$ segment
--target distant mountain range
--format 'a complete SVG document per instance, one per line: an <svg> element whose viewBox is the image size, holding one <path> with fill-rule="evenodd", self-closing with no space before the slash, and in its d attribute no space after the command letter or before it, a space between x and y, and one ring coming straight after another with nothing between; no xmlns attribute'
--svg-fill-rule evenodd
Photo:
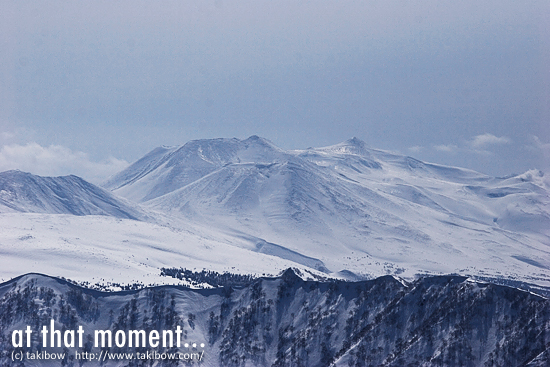
<svg viewBox="0 0 550 367"><path fill-rule="evenodd" d="M242 287L193 290L180 287L168 286L116 293L105 293L79 287L68 282L36 274L22 276L0 285L0 365L5 366L76 366L81 364L93 366L150 366L189 365L240 367L249 366L382 366L391 367L414 366L548 366L550 359L550 303L548 299L508 287L477 283L458 276L423 277L407 285L390 276L362 282L328 282L304 281L291 270L286 270L280 277L257 279ZM63 348L44 348L39 331L43 325L50 331L52 318L57 331L75 330L81 325L83 345ZM12 344L12 330L25 330L27 324L33 332L30 347L14 348ZM180 348L161 345L163 330L174 331L179 327L182 331ZM151 347L141 339L130 335L129 331L158 332L159 347ZM95 346L96 330L112 332L111 346L101 348L102 337ZM43 358L20 362L12 360L13 353L21 351ZM119 333L129 335L120 346L115 345L115 336ZM44 359L45 353L55 353L55 361ZM168 359L177 352L181 353L178 360ZM155 353L165 358L144 358ZM106 361L99 363L101 352Z"/></svg>
<svg viewBox="0 0 550 367"><path fill-rule="evenodd" d="M135 219L142 219L143 215L137 207L109 192L74 175L61 177L42 177L19 171L13 170L0 173L0 212L10 211L28 213L70 214L79 216L86 215L104 215L118 218Z"/></svg>
<svg viewBox="0 0 550 367"><path fill-rule="evenodd" d="M550 287L550 188L543 172L535 171L503 178L492 177L470 170L427 163L402 155L369 148L357 138L329 147L284 151L263 138L253 136L245 140L233 139L196 140L179 147L159 147L111 178L99 188L75 176L44 178L16 171L0 173L0 209L5 231L0 243L10 244L14 259L24 255L15 249L23 237L29 249L39 245L47 252L47 240L62 253L66 248L57 233L62 232L71 236L72 250L93 253L88 260L99 269L117 264L128 268L127 279L147 277L162 266L171 266L262 274L272 274L289 266L301 269L313 277L332 276L358 280L390 273L411 279L420 274L460 274L517 281ZM26 224L37 222L30 213L43 213L40 228L31 233ZM33 269L42 272L56 270L37 261ZM97 234L94 240L77 235L83 232ZM103 215L93 220L73 216ZM117 279L115 270L108 272L110 279ZM62 220L49 214L66 214ZM103 250L102 258L93 248ZM107 242L119 243L117 248Z"/></svg>

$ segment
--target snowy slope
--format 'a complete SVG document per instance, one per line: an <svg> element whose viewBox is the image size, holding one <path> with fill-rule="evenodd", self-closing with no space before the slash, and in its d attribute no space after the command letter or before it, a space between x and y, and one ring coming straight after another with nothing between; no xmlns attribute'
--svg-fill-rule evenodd
<svg viewBox="0 0 550 367"><path fill-rule="evenodd" d="M50 177L42 177L19 171L13 170L0 173L0 213L5 212L42 213L84 215L105 215L119 218L138 219L144 216L141 210L136 206L117 197L111 193L76 176Z"/></svg>
<svg viewBox="0 0 550 367"><path fill-rule="evenodd" d="M160 276L161 268L211 269L222 273L227 271L245 274L275 274L289 267L308 269L305 265L271 254L267 243L263 252L256 249L255 242L210 230L208 226L189 225L169 219L157 223L116 218L107 216L78 216L62 214L0 213L0 257L2 264L0 271L0 281L4 281L28 272L37 272L94 284L121 283L168 284L180 282L174 279ZM323 274L312 269L313 274Z"/></svg>
<svg viewBox="0 0 550 367"><path fill-rule="evenodd" d="M281 150L265 139L254 136L247 139L221 139L192 141L180 147L160 147L106 182L112 193L89 184L75 176L44 178L15 171L0 173L0 249L3 263L0 278L5 279L30 271L87 281L163 283L168 280L159 276L161 267L169 267L253 274L274 274L285 268L294 267L314 275L364 279L391 273L412 280L419 274L459 274L510 281L518 281L550 287L550 200L548 178L536 170L512 177L496 178L469 170L426 163L401 155L369 148L357 138L333 146L295 151Z"/></svg>
<svg viewBox="0 0 550 367"><path fill-rule="evenodd" d="M314 259L318 270L334 273L344 270L365 276L373 276L387 273L413 277L418 273L457 273L509 278L549 285L550 276L550 198L548 180L541 172L534 171L508 178L494 178L471 170L425 163L410 157L368 148L363 142L355 138L333 146L296 151L283 151L264 139L254 136L245 140L231 139L197 140L176 148L158 148L110 180L106 186L115 193L141 202L147 208L199 225L207 223L211 230L250 241L249 250L256 251L268 242L276 255L281 254L301 265L306 265L306 259ZM294 252L303 257L291 257Z"/></svg>
<svg viewBox="0 0 550 367"><path fill-rule="evenodd" d="M548 366L550 359L549 300L527 291L475 281L486 280L527 288L540 294L550 294L550 180L539 170L499 179L466 169L431 164L390 152L372 149L356 138L333 146L284 152L265 139L254 136L247 139L220 139L192 141L180 147L159 147L105 183L110 192L74 176L47 178L15 171L0 173L0 281L0 287L0 365L46 366L83 364L68 357L84 352L100 352L89 343L82 348L54 349L56 353L67 353L65 361L26 360L21 364L11 359L10 331L30 325L36 330L30 351L39 353L39 327L55 320L56 329L74 329L81 324L92 339L93 330L164 330L182 326L186 345L178 349L181 353L204 352L203 366L249 366L302 365L306 366L507 365ZM234 288L192 290L182 287L190 281L161 276L161 267L261 275L278 274L291 266L280 277L258 279ZM118 284L177 284L116 293L104 293L79 287L65 281L28 272L42 273L117 288ZM316 282L310 280L328 277L371 279L385 274L400 275L359 282ZM104 366L135 365L127 357L109 360ZM108 352L144 352L144 348L112 348ZM142 360L137 365L169 365L168 361ZM418 277L418 275L452 273L471 276Z"/></svg>
<svg viewBox="0 0 550 367"><path fill-rule="evenodd" d="M118 174L109 179L103 186L123 196L138 202L146 201L163 195L183 187L228 164L245 162L256 163L271 162L286 154L268 141L256 136L242 141L237 139L217 139L192 141L180 147L161 147L154 150Z"/></svg>

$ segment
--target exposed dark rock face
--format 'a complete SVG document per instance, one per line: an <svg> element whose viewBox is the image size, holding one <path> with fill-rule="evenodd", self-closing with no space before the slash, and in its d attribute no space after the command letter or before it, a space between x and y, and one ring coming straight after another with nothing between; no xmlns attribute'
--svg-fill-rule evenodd
<svg viewBox="0 0 550 367"><path fill-rule="evenodd" d="M158 366L199 364L198 360L136 359L137 353L159 352L203 353L200 364L208 366L524 366L545 366L550 364L550 300L510 287L472 282L463 277L447 276L424 278L406 286L390 276L362 282L322 282L304 281L289 269L280 278L262 278L240 288L225 288L194 290L172 286L150 288L134 291L107 293L81 288L61 280L33 274L15 279L0 286L0 347L3 352L0 362L1 366L79 366L83 365L130 366ZM95 330L143 330L148 334L152 330L175 330L181 326L181 348L137 346L101 348L94 345ZM51 319L55 320L55 329L63 331L84 327L83 345L79 347L43 348L41 330L43 325L50 325ZM34 360L12 361L12 352L21 351L34 353L43 351L66 353L61 360ZM134 359L127 357L102 362L77 359L75 353L131 353ZM33 331L31 348L13 348L12 343L12 330L25 330L28 324Z"/></svg>

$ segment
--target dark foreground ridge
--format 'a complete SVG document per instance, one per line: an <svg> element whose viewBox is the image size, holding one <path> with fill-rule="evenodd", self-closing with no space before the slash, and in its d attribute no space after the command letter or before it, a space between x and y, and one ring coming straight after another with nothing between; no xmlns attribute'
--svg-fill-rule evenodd
<svg viewBox="0 0 550 367"><path fill-rule="evenodd" d="M2 366L165 366L199 365L212 366L550 366L550 300L518 289L499 285L477 283L460 276L425 277L406 286L391 276L361 282L326 282L304 281L289 269L278 278L258 278L244 286L194 290L177 286L163 286L123 292L101 292L80 287L63 280L36 274L25 275L0 285L0 345ZM96 330L111 330L114 336L117 331L144 330L147 334L156 329L162 335L162 330L175 330L179 326L181 330L181 347L128 346L95 347L94 343ZM43 326L50 328L51 319L62 333L83 328L83 346L44 347L41 332ZM202 354L202 359L136 359L140 352L142 356L178 350L188 356ZM33 332L28 346L23 332L23 348L15 348L12 343L13 330L24 330L28 325ZM13 356L22 351L27 356L43 356L43 352L60 354L56 360L33 359L13 360ZM128 353L102 362L82 358L93 355L113 356L117 353Z"/></svg>

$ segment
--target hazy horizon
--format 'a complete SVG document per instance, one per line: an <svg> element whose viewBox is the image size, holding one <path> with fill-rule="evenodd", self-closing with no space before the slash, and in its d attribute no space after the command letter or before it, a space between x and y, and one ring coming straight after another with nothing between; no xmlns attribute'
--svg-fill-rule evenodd
<svg viewBox="0 0 550 367"><path fill-rule="evenodd" d="M424 161L473 169L500 177L533 169L550 170L550 21L550 3L543 1L520 3L514 1L458 2L426 1L415 5L400 1L338 2L241 1L234 3L219 0L202 2L168 1L161 4L137 1L75 3L69 2L4 1L0 8L0 171L16 168L44 175L78 174L95 182L118 171L159 145L180 145L195 139L262 136L285 150L333 145L355 136L374 148L398 152Z"/></svg>

